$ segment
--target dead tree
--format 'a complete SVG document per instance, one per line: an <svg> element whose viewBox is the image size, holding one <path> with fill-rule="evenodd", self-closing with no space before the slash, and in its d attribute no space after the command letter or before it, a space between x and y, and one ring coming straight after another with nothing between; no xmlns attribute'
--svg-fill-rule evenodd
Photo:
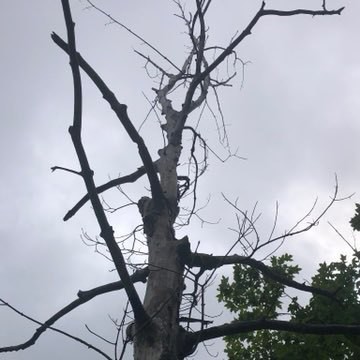
<svg viewBox="0 0 360 360"><path fill-rule="evenodd" d="M230 73L224 78L219 77L216 72L224 63L232 59L233 63L245 66L236 53L237 46L250 35L258 22L264 17L321 16L340 15L344 8L329 10L324 0L316 10L304 9L285 10L270 9L264 1L243 31L235 36L227 46L207 46L207 13L212 4L211 0L192 0L193 11L187 15L180 1L175 1L179 10L179 17L184 21L189 39L190 49L182 65L178 66L144 39L140 38L154 53L153 57L138 53L145 60L147 69L152 68L158 73L154 106L161 110L161 129L165 135L165 145L159 147L157 160L152 158L145 142L128 116L126 105L119 102L115 95L100 76L76 49L74 25L68 0L62 0L67 33L67 41L53 32L52 39L69 57L73 79L74 97L74 116L69 131L80 165L80 172L56 166L53 170L60 169L74 173L83 179L86 187L86 194L66 215L64 220L69 220L85 203L90 202L100 229L100 236L106 245L119 277L117 282L100 286L88 291L79 291L77 299L42 323L30 339L22 344L0 348L0 352L18 351L32 346L47 329L58 330L53 327L56 321L81 305L102 294L122 289L126 292L133 315L133 321L127 326L125 343L133 342L135 360L183 359L193 353L201 342L237 333L266 329L314 334L360 334L360 325L334 324L299 324L262 318L255 321L235 322L214 326L206 316L202 298L215 270L225 265L242 264L256 269L272 279L296 290L320 294L337 301L336 294L285 278L273 271L262 261L255 259L258 251L268 245L282 242L288 237L310 230L337 199L337 189L328 207L313 221L301 229L301 221L290 231L282 235L262 239L256 229L256 215L241 210L236 203L226 199L239 216L236 244L242 244L243 255L234 254L230 248L223 256L198 253L190 235L180 239L176 237L177 226L186 226L192 217L197 216L196 191L199 177L205 173L209 147L196 128L189 125L189 120L193 112L205 106L209 91L213 91L217 99L217 88L229 84L237 72ZM142 164L136 171L99 186L95 184L92 169L82 142L82 87L81 72L90 78L114 112L131 140L136 144ZM109 189L128 183L132 183L146 176L150 190L150 194L139 194L137 204L145 238L146 266L140 267L131 275L99 195ZM179 87L185 89L180 108L173 106L172 95ZM179 162L181 157L188 157L188 175L179 174ZM146 287L144 299L140 297L134 286L135 282L143 282ZM183 140L185 131L192 137L192 145L187 149L183 149ZM101 350L76 338L106 358L112 358ZM203 157L199 161L198 146L203 149ZM184 207L184 201L190 202L191 206ZM1 303L16 311L9 303ZM200 316L193 315L196 308ZM96 6L88 1L90 7Z"/></svg>

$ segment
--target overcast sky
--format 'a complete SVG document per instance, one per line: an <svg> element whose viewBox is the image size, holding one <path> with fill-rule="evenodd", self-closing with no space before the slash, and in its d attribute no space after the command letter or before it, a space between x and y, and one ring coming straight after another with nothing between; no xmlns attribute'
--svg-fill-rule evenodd
<svg viewBox="0 0 360 360"><path fill-rule="evenodd" d="M335 187L334 173L338 176L341 197L356 192L352 199L337 204L311 233L289 240L279 252L290 251L304 270L299 280L309 279L320 261L337 259L340 253L351 254L350 250L328 225L329 220L351 241L353 236L348 222L354 211L354 202L360 201L359 189L360 169L359 153L360 125L360 51L358 46L360 2L347 0L328 1L328 7L347 6L342 16L281 18L270 17L260 20L253 32L238 49L238 56L247 63L242 87L241 68L233 86L219 91L231 147L248 160L230 159L225 165L210 155L208 173L200 180L200 201L204 204L210 195L212 199L202 215L209 221L221 220L218 225L204 225L197 220L181 234L188 234L194 248L201 239L200 251L223 255L236 237L227 227L235 226L234 210L223 202L221 192L233 200L238 196L241 209L251 209L255 203L262 214L258 229L264 237L270 232L276 203L280 205L278 234L292 226L318 198L318 213L329 200ZM60 1L37 0L29 1L5 1L1 13L1 112L0 242L0 297L42 322L75 298L79 289L87 289L117 279L110 263L81 242L82 229L94 238L99 233L89 206L81 210L76 217L65 223L61 219L85 191L81 179L64 172L51 173L50 167L56 165L79 169L67 130L72 120L72 80L67 56L49 39L52 31L66 37ZM138 127L150 109L144 94L153 100L151 88L154 84L143 69L144 63L132 50L137 49L156 58L148 48L95 11L86 9L86 0L71 2L76 25L78 49L108 83L121 101L128 105L129 115ZM84 75L84 140L98 185L114 177L134 171L140 164L136 149L129 141L120 125L94 88ZM182 22L175 17L176 7L170 0L144 1L99 1L98 4L144 37L180 66L188 45ZM116 332L108 316L120 318L126 300L119 294L110 294L94 300L61 320L55 325L98 344L102 344L86 331L84 325L112 340ZM209 16L209 45L227 45L234 34L243 28L259 8L261 1L214 1ZM3 360L84 358L91 360L100 357L81 345L49 331L31 349L13 354L1 354ZM27 340L33 333L35 325L2 307L0 313L0 346L13 345ZM117 212L110 218L118 234L125 233L141 221L134 207L127 211ZM207 114L200 122L200 131L219 155L226 157L226 151L218 144L215 121ZM161 138L156 118L152 116L145 124L141 133L155 156ZM214 301L216 284L207 299L210 315L220 314L223 308ZM136 201L146 193L143 184L123 187ZM112 190L105 198L115 208L125 201L118 192ZM296 7L320 7L323 1L293 1L290 5ZM289 1L269 1L267 8L290 9ZM222 347L216 343L208 350L214 354ZM196 123L199 115L195 113L191 123ZM200 349L201 359L209 355ZM110 355L112 348L104 347ZM232 274L229 267L224 273Z"/></svg>

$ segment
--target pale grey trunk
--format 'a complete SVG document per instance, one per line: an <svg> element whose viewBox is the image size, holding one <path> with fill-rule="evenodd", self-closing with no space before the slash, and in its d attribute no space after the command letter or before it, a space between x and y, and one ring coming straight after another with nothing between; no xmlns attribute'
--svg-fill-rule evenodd
<svg viewBox="0 0 360 360"><path fill-rule="evenodd" d="M144 302L145 309L151 318L150 324L142 328L137 328L134 340L134 359L139 360L182 359L179 346L179 335L178 314L183 288L183 264L177 250L179 242L175 237L173 225L178 212L177 185L177 175L176 170L182 146L169 144L166 148L159 151L160 161L158 168L160 175L162 187L167 203L163 210L152 218L153 224L146 229L148 244L150 273L148 278Z"/></svg>

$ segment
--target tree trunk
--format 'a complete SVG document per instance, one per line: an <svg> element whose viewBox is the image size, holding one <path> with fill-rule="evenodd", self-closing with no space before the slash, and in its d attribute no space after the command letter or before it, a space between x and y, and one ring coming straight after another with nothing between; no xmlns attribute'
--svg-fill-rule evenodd
<svg viewBox="0 0 360 360"><path fill-rule="evenodd" d="M182 359L180 339L180 328L178 324L178 317L184 283L183 278L184 265L178 253L178 246L181 242L176 239L173 226L178 213L177 184L177 176L176 169L181 149L180 145L176 146L170 144L160 151L160 163L158 169L160 175L165 204L160 211L152 204L152 199L142 198L143 202L139 207L143 220L145 233L147 237L149 255L148 259L150 272L148 279L144 302L144 307L151 319L149 324L135 328L134 345L134 359L139 360Z"/></svg>
<svg viewBox="0 0 360 360"><path fill-rule="evenodd" d="M136 333L134 345L135 360L142 360L179 359L178 354L178 313L183 285L182 273L183 267L177 255L177 248L175 239L169 239L165 242L158 237L163 230L159 225L159 232L151 239L152 245L148 247L150 251L149 255L150 271L148 279L144 303L145 309L151 318L151 323L142 329L136 329Z"/></svg>

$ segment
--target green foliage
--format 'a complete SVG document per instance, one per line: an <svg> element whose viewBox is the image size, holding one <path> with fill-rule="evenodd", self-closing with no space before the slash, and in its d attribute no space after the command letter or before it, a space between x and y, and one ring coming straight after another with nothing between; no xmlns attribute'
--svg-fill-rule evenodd
<svg viewBox="0 0 360 360"><path fill-rule="evenodd" d="M264 276L256 269L242 265L234 265L234 278L232 282L226 277L222 278L219 288L218 300L225 303L225 307L235 314L235 320L278 319L301 323L333 324L337 323L348 324L360 323L360 301L359 297L360 277L360 262L356 256L348 263L345 256L341 256L338 262L320 264L317 273L312 279L312 286L335 291L338 302L320 295L312 295L307 305L303 306L299 303L297 297L287 295L284 286ZM308 359L327 360L360 359L360 336L329 336L307 335L267 330L262 330L254 332L225 337L226 347L226 352L230 360L244 359L283 360L287 359L296 360ZM270 267L275 271L289 278L293 279L301 270L298 266L293 264L292 255L286 254L278 257L273 256L270 260Z"/></svg>
<svg viewBox="0 0 360 360"><path fill-rule="evenodd" d="M353 229L359 231L360 231L360 204L356 203L355 215L351 218L350 223Z"/></svg>

